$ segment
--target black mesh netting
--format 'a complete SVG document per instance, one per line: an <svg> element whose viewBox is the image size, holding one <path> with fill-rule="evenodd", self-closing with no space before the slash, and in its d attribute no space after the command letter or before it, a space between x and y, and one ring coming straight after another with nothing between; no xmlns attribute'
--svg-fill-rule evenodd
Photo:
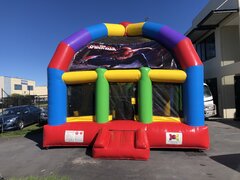
<svg viewBox="0 0 240 180"><path fill-rule="evenodd" d="M112 115L113 119L117 119L121 120L126 119L134 119L134 115L138 115L138 92L137 83L110 83L110 115ZM153 116L182 117L182 94L181 85L177 84L159 83L152 83L153 103ZM95 83L85 83L87 84L76 85L72 85L68 86L68 116L84 116L95 115Z"/></svg>

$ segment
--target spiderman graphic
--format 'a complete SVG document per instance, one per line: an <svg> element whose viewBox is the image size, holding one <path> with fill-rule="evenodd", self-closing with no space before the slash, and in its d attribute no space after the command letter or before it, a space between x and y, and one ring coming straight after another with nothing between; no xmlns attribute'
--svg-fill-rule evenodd
<svg viewBox="0 0 240 180"><path fill-rule="evenodd" d="M171 62L173 58L171 56L169 52L159 44L154 41L149 41L141 43L123 44L112 44L108 45L100 42L94 42L90 44L86 47L75 54L71 70L78 69L95 69L98 67L102 67L110 69L119 68L138 68L143 66L148 67L161 67L165 60L171 60L168 66L172 66Z"/></svg>

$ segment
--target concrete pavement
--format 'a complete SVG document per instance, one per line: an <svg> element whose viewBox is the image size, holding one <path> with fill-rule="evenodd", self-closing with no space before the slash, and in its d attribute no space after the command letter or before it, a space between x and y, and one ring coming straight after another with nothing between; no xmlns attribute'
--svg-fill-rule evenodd
<svg viewBox="0 0 240 180"><path fill-rule="evenodd" d="M211 149L203 152L180 150L165 150L159 149L155 150L151 150L151 155L149 161L114 160L104 160L94 159L88 155L90 150L83 148L52 148L47 150L41 149L41 145L42 139L41 134L33 135L28 135L25 137L5 139L7 138L0 138L0 174L5 178L13 177L36 176L47 176L53 174L61 176L66 176L70 179L99 179L97 180L105 179L156 179L167 180L171 179L182 180L199 180L205 179L232 180L240 180L240 122L229 120L215 120L205 121L209 127L211 139Z"/></svg>

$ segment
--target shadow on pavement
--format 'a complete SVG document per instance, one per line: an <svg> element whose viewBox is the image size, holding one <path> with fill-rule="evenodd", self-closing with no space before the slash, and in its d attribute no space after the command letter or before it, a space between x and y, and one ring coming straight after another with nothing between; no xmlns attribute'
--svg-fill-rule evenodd
<svg viewBox="0 0 240 180"><path fill-rule="evenodd" d="M43 128L39 128L39 129L34 130L30 132L25 135L25 138L27 138L35 142L36 142L36 146L40 148L41 149L45 149L42 147L43 137Z"/></svg>
<svg viewBox="0 0 240 180"><path fill-rule="evenodd" d="M43 149L41 150L47 149L43 147L43 128L39 128L41 129L34 130L26 134L24 137L31 140L36 143L36 146L41 149ZM86 155L92 157L92 151L93 143L95 142L96 136L93 141L88 147L72 146L63 146L51 147L52 148L56 148L54 149L61 148L86 148Z"/></svg>
<svg viewBox="0 0 240 180"><path fill-rule="evenodd" d="M167 152L182 152L188 156L207 156L207 155L204 150L196 149L187 149L183 148L185 149L181 148L183 149L179 148L181 149L164 148L165 149L159 148L151 148L151 151Z"/></svg>
<svg viewBox="0 0 240 180"><path fill-rule="evenodd" d="M240 172L240 154L230 154L226 155L212 156L210 158L217 162L222 164L236 171Z"/></svg>
<svg viewBox="0 0 240 180"><path fill-rule="evenodd" d="M206 121L214 121L222 123L233 127L238 128L240 129L240 121L238 120L232 119L228 119L214 118L208 118L210 119L206 119Z"/></svg>

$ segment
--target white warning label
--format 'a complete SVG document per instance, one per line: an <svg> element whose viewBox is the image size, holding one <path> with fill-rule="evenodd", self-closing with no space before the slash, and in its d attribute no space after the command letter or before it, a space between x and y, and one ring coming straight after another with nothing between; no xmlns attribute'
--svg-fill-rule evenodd
<svg viewBox="0 0 240 180"><path fill-rule="evenodd" d="M65 142L81 142L79 143L83 142L84 138L84 131L78 131L66 130L65 133Z"/></svg>
<svg viewBox="0 0 240 180"><path fill-rule="evenodd" d="M182 133L176 132L167 132L166 135L166 144L170 144L181 145L183 140L183 138Z"/></svg>

